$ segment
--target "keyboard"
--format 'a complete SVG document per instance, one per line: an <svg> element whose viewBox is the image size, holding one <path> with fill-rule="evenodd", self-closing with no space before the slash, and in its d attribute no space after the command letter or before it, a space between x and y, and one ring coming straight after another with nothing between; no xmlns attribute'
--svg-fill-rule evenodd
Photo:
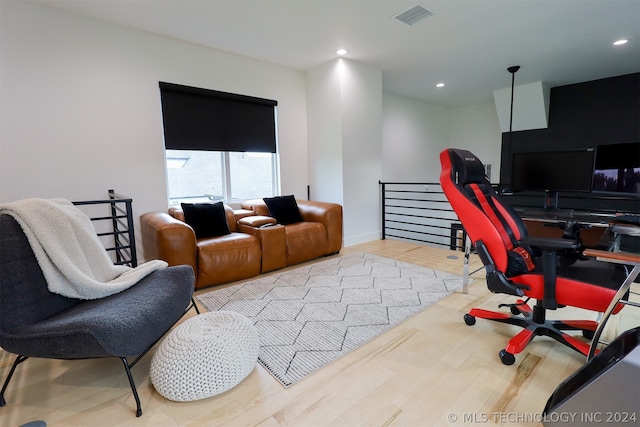
<svg viewBox="0 0 640 427"><path fill-rule="evenodd" d="M613 223L622 224L627 224L631 225L640 226L640 215L634 214L623 214L625 215L616 216L612 221Z"/></svg>

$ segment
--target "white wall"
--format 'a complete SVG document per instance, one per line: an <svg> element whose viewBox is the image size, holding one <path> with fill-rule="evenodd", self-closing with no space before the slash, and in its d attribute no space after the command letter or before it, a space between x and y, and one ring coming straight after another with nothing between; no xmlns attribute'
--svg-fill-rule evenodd
<svg viewBox="0 0 640 427"><path fill-rule="evenodd" d="M380 229L378 181L437 181L439 173L438 153L449 145L472 149L483 161L497 165L500 151L500 135L496 111L492 103L456 110L450 110L382 92L382 71L347 60L338 93L329 94L321 92L339 63L328 64L324 74L305 73L283 67L89 19L25 2L0 1L0 203L27 197L61 197L73 200L104 198L109 187L134 199L135 221L143 212L167 209L161 115L158 80L278 100L278 123L282 192L306 199L307 184L311 184L313 200L342 201L345 208L345 236L347 244L376 239ZM321 96L341 97L339 111L323 110ZM311 117L324 118L307 126L307 107ZM323 138L334 138L334 143L323 147ZM342 188L333 184L342 179Z"/></svg>
<svg viewBox="0 0 640 427"><path fill-rule="evenodd" d="M61 197L73 200L104 198L109 187L133 198L136 220L143 212L167 209L161 114L158 80L278 100L278 123L282 192L305 198L308 179L305 76L303 72L81 17L23 2L1 1L0 29L1 51L0 108L0 203L28 197Z"/></svg>
<svg viewBox="0 0 640 427"><path fill-rule="evenodd" d="M489 102L451 111L449 137L450 147L466 149L474 153L483 163L492 165L491 182L498 183L500 175L500 159L502 134L499 125L496 108L494 102Z"/></svg>
<svg viewBox="0 0 640 427"><path fill-rule="evenodd" d="M383 181L394 182L438 182L440 169L439 156L440 151L449 146L449 124L451 112L446 108L430 105L420 101L395 95L383 93L383 113L382 126L383 144L382 148L383 164Z"/></svg>
<svg viewBox="0 0 640 427"><path fill-rule="evenodd" d="M448 109L424 103L420 101L391 94L383 93L383 144L382 148L383 158L383 181L394 182L438 182L440 170L439 153L446 148L458 148L470 150L484 162L492 164L492 177L498 180L501 145L501 136L495 104L491 102L457 109Z"/></svg>
<svg viewBox="0 0 640 427"><path fill-rule="evenodd" d="M515 86L513 92L513 121L512 119L511 107L512 93L511 87L497 90L493 92L500 128L502 132L508 132L511 127L513 131L537 129L542 129L548 127L550 101L550 86L540 81L523 85Z"/></svg>
<svg viewBox="0 0 640 427"><path fill-rule="evenodd" d="M337 61L333 61L307 72L307 102L310 190L311 200L333 202L343 204L344 200L342 151L342 122L339 109L340 101L339 81Z"/></svg>
<svg viewBox="0 0 640 427"><path fill-rule="evenodd" d="M381 225L378 181L382 179L382 73L379 69L352 61L342 59L338 61L341 84L341 115L343 134L343 147L344 207L347 212L344 216L345 238L345 246L378 239L381 235Z"/></svg>
<svg viewBox="0 0 640 427"><path fill-rule="evenodd" d="M311 188L312 199L340 203L343 207L344 219L344 245L347 246L379 238L381 225L378 183L382 176L381 137L382 101L382 73L379 69L341 58L323 65L307 73L309 149Z"/></svg>

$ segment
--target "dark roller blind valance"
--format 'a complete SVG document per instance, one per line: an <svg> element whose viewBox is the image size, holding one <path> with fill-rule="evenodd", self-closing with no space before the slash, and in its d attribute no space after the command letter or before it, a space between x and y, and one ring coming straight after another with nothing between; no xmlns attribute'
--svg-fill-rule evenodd
<svg viewBox="0 0 640 427"><path fill-rule="evenodd" d="M276 135L275 108L277 101L168 83L160 82L160 86L165 145L166 149L253 152L276 152Z"/></svg>

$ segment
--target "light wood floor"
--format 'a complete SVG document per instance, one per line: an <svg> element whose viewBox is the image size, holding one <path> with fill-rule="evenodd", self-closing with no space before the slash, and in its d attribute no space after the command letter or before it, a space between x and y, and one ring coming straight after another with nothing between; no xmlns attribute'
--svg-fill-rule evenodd
<svg viewBox="0 0 640 427"><path fill-rule="evenodd" d="M242 383L226 393L196 402L180 403L168 401L155 391L149 380L149 367L153 349L132 370L142 402L143 417L135 418L135 404L120 361L116 359L69 361L30 359L19 366L6 393L7 406L0 408L0 426L14 427L33 420L45 420L49 426L262 426L400 426L543 425L537 422L548 398L556 386L584 363L583 356L545 337L538 337L517 357L514 366L504 366L496 354L519 329L513 326L480 320L472 327L466 326L462 317L473 306L495 309L499 303L513 301L513 297L489 294L481 271L474 274L469 294L456 293L286 390L259 365ZM339 256L357 251L368 252L449 272L462 274L463 253L389 240L384 240L345 248ZM640 324L639 311L628 307L618 316L618 327L625 328ZM567 308L552 314L556 318L595 318L593 314ZM3 382L15 356L0 350L0 377ZM480 266L479 260L472 256L471 272Z"/></svg>

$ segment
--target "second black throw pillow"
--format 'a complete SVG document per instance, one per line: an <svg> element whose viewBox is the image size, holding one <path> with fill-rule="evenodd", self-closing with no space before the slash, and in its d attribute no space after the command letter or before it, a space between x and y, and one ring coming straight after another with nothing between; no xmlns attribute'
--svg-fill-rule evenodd
<svg viewBox="0 0 640 427"><path fill-rule="evenodd" d="M287 196L278 196L263 199L272 217L275 218L278 223L285 225L304 221L301 215L296 201L293 195Z"/></svg>

